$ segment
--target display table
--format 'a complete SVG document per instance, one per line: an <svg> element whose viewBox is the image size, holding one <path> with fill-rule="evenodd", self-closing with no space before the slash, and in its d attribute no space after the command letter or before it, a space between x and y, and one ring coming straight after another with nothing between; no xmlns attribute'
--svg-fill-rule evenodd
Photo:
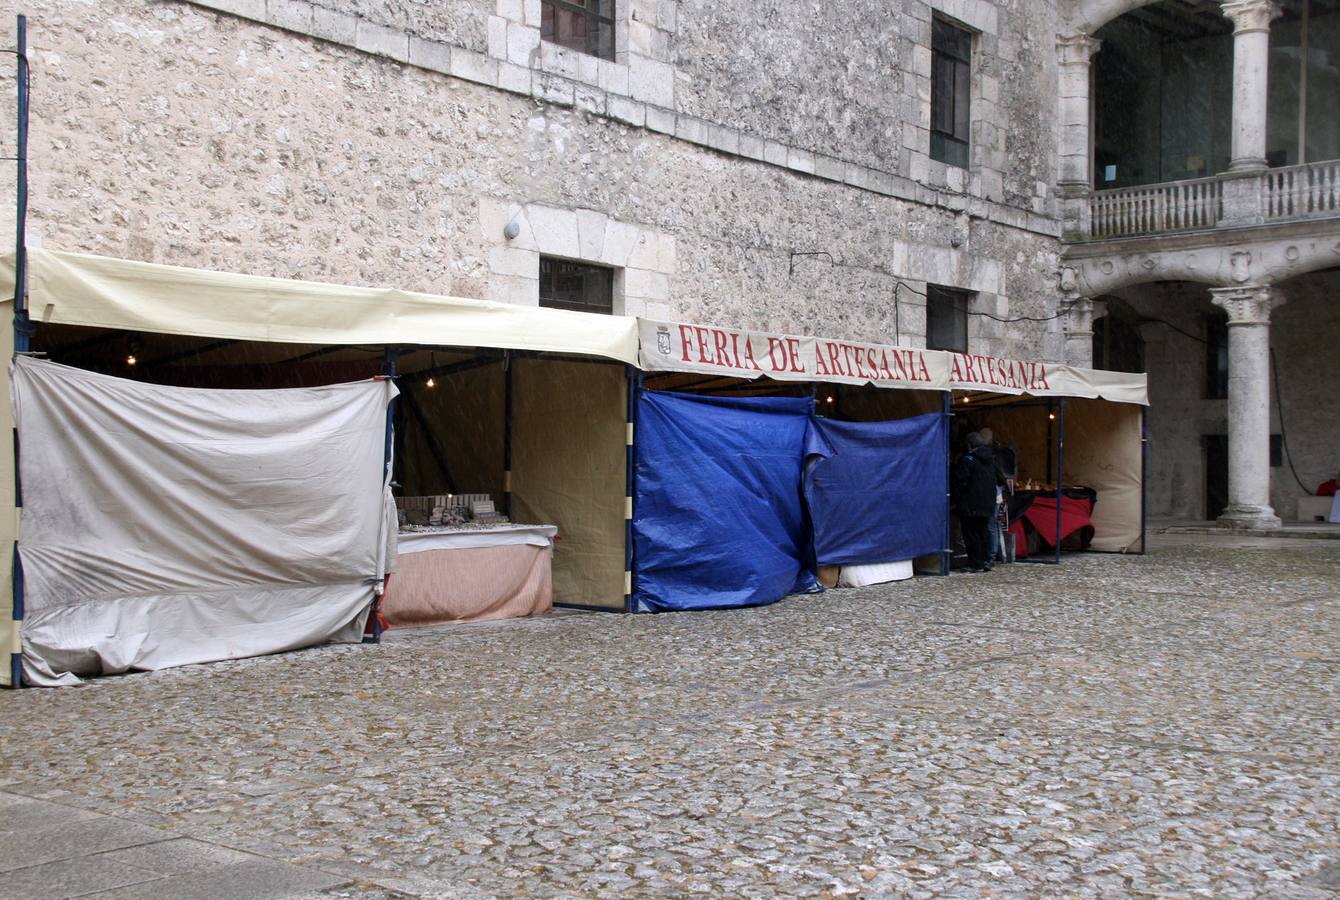
<svg viewBox="0 0 1340 900"><path fill-rule="evenodd" d="M454 622L468 622L534 615L552 609L552 543L558 528L545 525L500 525L483 527L416 528L397 534L397 567L388 580L380 608L386 628L402 628Z"/></svg>
<svg viewBox="0 0 1340 900"><path fill-rule="evenodd" d="M1060 534L1057 538L1057 499L1055 491L1038 492L1020 491L1011 496L1009 503L1010 532L1015 536L1016 558L1024 558L1031 552L1042 547L1052 548L1073 534L1077 534L1081 545L1087 547L1094 534L1091 518L1097 494L1088 488L1071 488L1065 490L1061 499Z"/></svg>

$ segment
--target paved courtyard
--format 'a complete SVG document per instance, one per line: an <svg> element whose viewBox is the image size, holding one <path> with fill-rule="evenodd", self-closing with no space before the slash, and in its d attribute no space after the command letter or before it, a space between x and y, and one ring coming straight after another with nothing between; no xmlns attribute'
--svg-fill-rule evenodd
<svg viewBox="0 0 1340 900"><path fill-rule="evenodd" d="M82 688L0 693L0 896L297 897L1020 895L1091 896L1165 895L1334 897L1340 877L1340 541L1189 538L1166 539L1149 557L1071 556L1062 567L1015 565L995 572L798 598L759 610L632 617L586 614L400 634L379 647L345 646L98 681Z"/></svg>

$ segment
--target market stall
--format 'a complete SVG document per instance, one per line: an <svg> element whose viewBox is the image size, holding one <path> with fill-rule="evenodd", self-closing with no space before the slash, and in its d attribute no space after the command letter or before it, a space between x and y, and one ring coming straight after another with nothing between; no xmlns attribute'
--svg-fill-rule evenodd
<svg viewBox="0 0 1340 900"><path fill-rule="evenodd" d="M817 391L814 430L848 435L845 445L816 465L813 456L807 471L807 499L815 525L815 549L821 583L826 587L855 587L905 580L917 574L941 574L947 571L948 513L943 501L947 490L945 456L948 424L944 392L912 388L890 389L867 385L825 384ZM815 494L816 479L834 479L843 486L833 495ZM855 537L855 547L833 539L844 532Z"/></svg>
<svg viewBox="0 0 1340 900"><path fill-rule="evenodd" d="M499 543L490 553L511 572L525 566L553 568L511 597L507 579L495 580L493 594L474 593L473 607L458 598L438 604L452 609L449 621L499 617L498 610L541 612L553 604L616 610L626 607L625 551L627 370L625 366L594 360L510 353L477 355L460 361L445 351L429 351L430 368L406 371L399 380L406 396L397 419L396 481L401 487L406 546L416 546L417 534L465 529L475 544L494 534ZM503 531L482 528L470 501L485 503L487 519L500 528L514 524L552 532L544 555L523 550ZM479 553L460 554L445 545L432 550L433 568L440 572L464 567ZM387 625L429 624L419 613L409 617L388 609ZM428 520L433 507L455 507L447 522ZM391 607L406 601L393 587L405 574L395 573L387 602ZM452 578L441 579L438 592L456 592ZM547 595L542 602L530 589L542 580ZM448 503L443 496L457 491L457 503ZM428 563L417 559L411 567L421 568Z"/></svg>
<svg viewBox="0 0 1340 900"><path fill-rule="evenodd" d="M244 425L264 419L266 399L292 390L329 391L331 382L383 373L400 375L400 384L436 367L432 348L444 348L446 365L493 352L496 362L510 353L519 372L535 364L534 377L520 376L514 399L519 410L529 404L569 433L553 444L569 469L551 480L544 460L527 453L540 442L524 430L544 431L535 416L517 429L516 463L484 491L498 491L506 505L510 478L518 507L542 510L548 496L571 498L569 519L554 516L536 523L576 534L573 573L586 573L591 559L599 559L597 604L623 607L623 511L626 494L622 464L597 503L581 503L583 489L609 481L613 458L622 462L626 451L625 366L635 361L635 326L631 320L420 294L219 273L42 250L29 252L28 302L39 325L33 346L82 368L117 373L138 390L153 382L215 403L223 394L235 393L239 406L221 421ZM144 653L104 654L101 671L170 665L284 649L330 638L311 631L291 640L271 621L281 608L271 604L260 611L221 600L225 616L254 616L255 634L267 636L265 645L227 640L207 628L195 630L181 652L146 654L181 637L166 618L150 615L136 621ZM602 375L589 380L600 397L601 433L614 436L595 476L574 464L592 406L584 399L564 413L544 382L556 380L554 365L600 362ZM376 421L375 463L361 482L328 456L339 444L293 455L296 463L332 472L329 491L371 490L381 503L392 441L384 408ZM42 593L26 596L24 579L13 584L13 616L0 616L23 644L23 659L43 659ZM330 562L309 566L313 588L299 615L344 616L334 588L317 578L345 570ZM169 452L174 409L145 416L136 437L148 454ZM289 494L277 490L250 496L254 514L276 521L298 510ZM169 561L190 545L181 532L164 529L147 534L145 552ZM208 498L226 498L235 486L223 471L203 467L199 477ZM532 565L535 597L542 598L550 548L525 545L544 566ZM291 410L274 417L275 439L294 440L283 427L299 428L305 418ZM50 593L69 591L72 566L54 566ZM27 532L19 539L21 553L38 561L43 545ZM195 509L198 528L205 528L228 507ZM26 512L40 509L47 487L25 490ZM369 600L383 587L374 571L359 575ZM20 445L41 434L32 422L17 427ZM430 424L440 434L460 431L449 418ZM235 565L264 571L257 561L234 555ZM340 549L341 562L354 566L360 555ZM619 537L595 542L582 538L583 531ZM394 555L383 549L385 569L394 570ZM0 265L12 284L13 258ZM12 453L0 453L0 465L13 465ZM474 464L452 461L463 474ZM434 550L406 553L428 559ZM566 579L582 591L580 576ZM375 382L387 392L392 381Z"/></svg>
<svg viewBox="0 0 1340 900"><path fill-rule="evenodd" d="M1145 375L1087 370L1039 361L1016 361L956 354L951 368L955 424L950 445L960 451L967 432L989 433L1013 485L1006 498L1009 534L1013 534L1016 558L1059 560L1062 549L1141 553L1144 539L1143 501L1144 409L1147 402Z"/></svg>
<svg viewBox="0 0 1340 900"><path fill-rule="evenodd" d="M633 522L635 573L633 599L638 612L734 607L767 604L815 585L801 485L804 445L812 402L807 398L763 397L718 397L643 390L637 400L636 485Z"/></svg>
<svg viewBox="0 0 1340 900"><path fill-rule="evenodd" d="M75 684L83 677L269 653L331 640L358 640L387 564L389 531L383 465L386 406L396 392L389 380L271 391L206 390L152 385L20 356L11 368L25 502L18 544L24 581L23 680L34 685Z"/></svg>
<svg viewBox="0 0 1340 900"><path fill-rule="evenodd" d="M866 423L814 417L807 437L804 491L812 521L814 553L822 576L826 567L837 568L827 585L860 586L913 577L913 559L942 552L947 525L944 498L947 487L945 466L946 418L939 412L902 419Z"/></svg>

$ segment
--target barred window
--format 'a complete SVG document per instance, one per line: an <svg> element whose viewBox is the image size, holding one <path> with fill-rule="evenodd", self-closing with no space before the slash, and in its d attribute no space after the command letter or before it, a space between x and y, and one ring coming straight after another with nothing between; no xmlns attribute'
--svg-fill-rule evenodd
<svg viewBox="0 0 1340 900"><path fill-rule="evenodd" d="M540 283L539 288L540 306L544 307L603 314L613 314L613 292L614 270L573 261L542 256L540 260Z"/></svg>
<svg viewBox="0 0 1340 900"><path fill-rule="evenodd" d="M541 36L543 40L586 54L612 60L615 54L614 45L614 0L541 0Z"/></svg>
<svg viewBox="0 0 1340 900"><path fill-rule="evenodd" d="M933 159L965 169L969 164L970 100L972 33L936 17L932 23L931 145L930 154Z"/></svg>

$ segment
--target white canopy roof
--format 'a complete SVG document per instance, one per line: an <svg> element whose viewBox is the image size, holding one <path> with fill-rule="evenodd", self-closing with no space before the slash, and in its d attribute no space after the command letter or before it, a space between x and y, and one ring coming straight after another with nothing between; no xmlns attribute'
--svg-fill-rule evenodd
<svg viewBox="0 0 1340 900"><path fill-rule="evenodd" d="M888 345L877 342L783 335L685 323L666 323L420 293L218 272L40 249L29 249L29 314L38 322L242 340L329 345L352 344L405 344L516 349L604 357L653 371L700 372L735 377L865 384L887 387L1095 398L1148 405L1146 375L1086 369L1040 360L1015 360ZM13 284L14 255L0 259L0 278Z"/></svg>
<svg viewBox="0 0 1340 900"><path fill-rule="evenodd" d="M597 356L637 364L637 328L633 318L582 313L388 289L365 288L261 276L226 273L33 248L28 251L29 317L38 322L242 340L329 345L348 344L406 344L502 348ZM0 260L0 279L13 285L15 257L12 253Z"/></svg>

